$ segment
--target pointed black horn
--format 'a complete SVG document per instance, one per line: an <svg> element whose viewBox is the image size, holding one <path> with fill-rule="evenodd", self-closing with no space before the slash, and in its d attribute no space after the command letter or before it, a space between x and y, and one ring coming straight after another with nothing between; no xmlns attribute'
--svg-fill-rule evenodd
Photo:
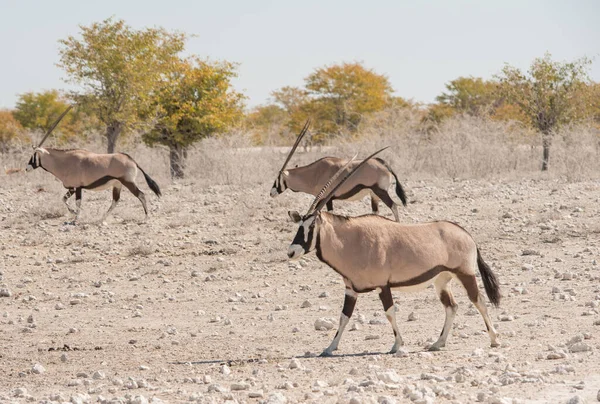
<svg viewBox="0 0 600 404"><path fill-rule="evenodd" d="M282 167L280 171L280 173L284 171L286 167L294 153L299 144L306 133L309 127L311 122L310 117L306 122L303 128L299 134Z"/></svg>
<svg viewBox="0 0 600 404"><path fill-rule="evenodd" d="M69 105L67 109L62 113L47 132L46 134L37 147L41 147L42 145L48 137L58 125L67 113L71 110L73 106Z"/></svg>

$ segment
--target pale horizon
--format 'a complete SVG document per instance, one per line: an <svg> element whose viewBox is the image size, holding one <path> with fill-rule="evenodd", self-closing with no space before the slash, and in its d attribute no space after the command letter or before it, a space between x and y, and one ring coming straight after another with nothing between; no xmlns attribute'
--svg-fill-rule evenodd
<svg viewBox="0 0 600 404"><path fill-rule="evenodd" d="M3 0L0 6L0 44L5 56L0 64L0 73L3 80L0 90L0 109L13 109L19 94L53 89L66 90L72 88L63 81L65 74L56 64L59 60L59 40L80 33L80 27L112 17L122 19L135 28L158 26L193 35L187 42L186 53L212 59L239 63L239 76L234 82L235 89L246 94L248 108L270 102L270 92L285 86L302 86L304 78L317 68L338 63L360 61L368 68L388 77L397 96L423 103L430 103L445 90L445 84L463 75L492 79L506 63L526 70L533 59L549 52L556 61L570 61L586 56L594 60L589 72L591 80L600 81L600 23L600 3L592 0L580 0L568 3L557 1L436 1L423 2L375 1L368 4L360 1L297 2L249 1L234 0L219 2L174 0L166 4L158 1L108 1L86 4L74 0L18 2Z"/></svg>

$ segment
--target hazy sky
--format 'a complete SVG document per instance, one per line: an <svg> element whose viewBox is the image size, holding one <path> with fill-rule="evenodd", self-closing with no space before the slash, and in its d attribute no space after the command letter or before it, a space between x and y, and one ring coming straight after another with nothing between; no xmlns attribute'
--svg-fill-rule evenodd
<svg viewBox="0 0 600 404"><path fill-rule="evenodd" d="M80 25L86 25L113 16L124 19L135 28L159 26L196 35L187 43L187 51L205 57L240 62L239 77L235 82L236 89L246 92L249 107L268 102L271 91L287 85L302 86L304 78L316 68L345 61L362 61L368 67L388 76L398 96L431 103L447 82L460 76L476 76L491 78L506 63L526 69L532 60L549 51L556 60L572 60L586 55L596 59L591 71L592 79L600 82L600 0L499 0L495 1L405 0L281 1L223 0L202 1L196 0L99 0L0 0L0 108L13 108L18 93L68 87L62 80L63 72L57 67L59 39L78 34Z"/></svg>

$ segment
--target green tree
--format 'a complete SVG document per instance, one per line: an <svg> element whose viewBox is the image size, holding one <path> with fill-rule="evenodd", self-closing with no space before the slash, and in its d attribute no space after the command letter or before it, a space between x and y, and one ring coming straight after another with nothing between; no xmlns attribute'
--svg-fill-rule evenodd
<svg viewBox="0 0 600 404"><path fill-rule="evenodd" d="M543 172L548 168L552 136L561 126L578 120L589 114L588 101L589 78L587 73L591 61L586 58L564 63L552 61L550 53L543 57L535 59L526 73L507 64L498 77L500 81L500 93L504 98L518 106L534 128L542 134L542 144L543 148L542 167Z"/></svg>
<svg viewBox="0 0 600 404"><path fill-rule="evenodd" d="M376 73L372 70L365 67L360 63L344 63L316 69L305 80L305 86L310 96L310 101L303 105L303 110L314 117L317 122L315 126L321 131L327 133L340 133L344 131L355 132L364 115L384 109L391 99L393 90L387 77Z"/></svg>
<svg viewBox="0 0 600 404"><path fill-rule="evenodd" d="M446 92L444 92L436 98L439 103L453 108L460 113L465 113L475 116L485 116L492 113L501 103L497 93L497 83L492 81L486 81L478 77L460 77L446 84Z"/></svg>
<svg viewBox="0 0 600 404"><path fill-rule="evenodd" d="M153 108L153 94L163 78L163 74L176 62L179 53L183 50L186 37L183 33L172 33L160 28L133 29L122 20L110 18L98 23L94 23L88 27L80 26L81 38L70 36L66 39L59 41L61 45L59 66L65 70L68 77L67 81L81 86L84 90L71 94L75 101L94 113L106 128L107 148L109 153L114 153L118 139L121 135L143 127L154 114Z"/></svg>
<svg viewBox="0 0 600 404"><path fill-rule="evenodd" d="M15 142L24 141L26 138L23 133L23 128L19 122L15 118L12 112L7 110L0 110L0 153L5 154Z"/></svg>
<svg viewBox="0 0 600 404"><path fill-rule="evenodd" d="M161 144L167 146L170 151L170 166L172 178L180 178L184 177L185 161L189 146L202 139L225 131L243 117L243 95L233 90L231 84L231 79L236 77L236 65L228 62L209 62L194 58L177 61L162 85L157 91L155 97L155 104L158 110L157 122L153 129L144 135L143 139L148 145Z"/></svg>
<svg viewBox="0 0 600 404"><path fill-rule="evenodd" d="M50 90L37 93L30 92L19 95L14 113L15 117L23 127L32 131L36 131L47 132L59 116L68 108L69 104L68 100L57 90ZM58 137L60 144L68 141L75 137L84 135L86 131L95 129L96 122L94 118L85 113L81 108L71 109L56 129L54 136Z"/></svg>

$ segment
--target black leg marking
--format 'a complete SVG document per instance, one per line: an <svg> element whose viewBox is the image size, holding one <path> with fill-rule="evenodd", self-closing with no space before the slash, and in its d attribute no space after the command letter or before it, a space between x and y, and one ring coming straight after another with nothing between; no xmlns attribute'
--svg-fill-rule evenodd
<svg viewBox="0 0 600 404"><path fill-rule="evenodd" d="M333 211L333 201L331 200L327 202L326 205L328 211Z"/></svg>
<svg viewBox="0 0 600 404"><path fill-rule="evenodd" d="M379 210L379 202L377 199L372 196L371 197L371 204L372 210L374 214L378 214Z"/></svg>
<svg viewBox="0 0 600 404"><path fill-rule="evenodd" d="M375 187L371 188L372 190L383 203L391 209L394 204L395 204L389 195L387 191L382 189L377 186L373 186Z"/></svg>
<svg viewBox="0 0 600 404"><path fill-rule="evenodd" d="M348 293L346 293L345 296L344 304L342 312L345 315L349 318L352 316L355 305L357 300L357 296L355 295L351 295Z"/></svg>
<svg viewBox="0 0 600 404"><path fill-rule="evenodd" d="M148 213L145 199L145 194L137 187L135 183L122 181L123 185L135 196L139 199L142 204L146 217Z"/></svg>
<svg viewBox="0 0 600 404"><path fill-rule="evenodd" d="M457 305L454 299L452 294L448 293L448 291L444 290L443 289L440 293L440 300L445 307L457 307Z"/></svg>
<svg viewBox="0 0 600 404"><path fill-rule="evenodd" d="M114 202L118 202L120 198L121 188L119 187L113 187L113 193L112 191L113 200Z"/></svg>
<svg viewBox="0 0 600 404"><path fill-rule="evenodd" d="M459 280L463 285L467 292L469 298L473 303L478 302L479 292L475 275L464 275L459 273L457 276Z"/></svg>
<svg viewBox="0 0 600 404"><path fill-rule="evenodd" d="M76 201L78 201L80 202L82 198L82 187L79 187L75 189Z"/></svg>
<svg viewBox="0 0 600 404"><path fill-rule="evenodd" d="M389 286L385 286L381 288L381 292L379 294L380 299L383 305L384 311L386 311L386 313L388 309L393 306L393 299L391 291L391 289Z"/></svg>

